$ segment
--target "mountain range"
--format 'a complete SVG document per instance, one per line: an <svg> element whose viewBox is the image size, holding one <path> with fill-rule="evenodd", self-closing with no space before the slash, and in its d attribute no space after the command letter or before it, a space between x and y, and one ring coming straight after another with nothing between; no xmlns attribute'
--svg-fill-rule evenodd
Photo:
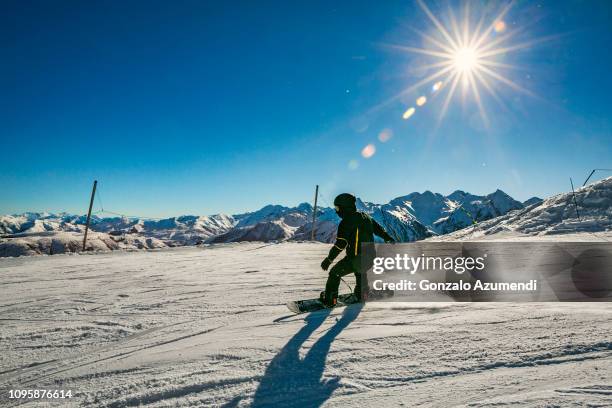
<svg viewBox="0 0 612 408"><path fill-rule="evenodd" d="M398 241L407 242L425 239L448 240L479 239L484 236L494 237L501 232L522 236L606 232L612 230L612 176L578 189L574 193L561 193L543 200L535 197L521 203L500 190L484 196L475 195L459 190L446 196L428 191L398 197L383 205L358 200L357 209L367 212L376 220ZM180 246L248 241L273 242L311 240L313 208L308 202L296 206L268 205L256 211L232 215L219 214L207 216L187 215L162 219L147 219L93 216L86 249L94 251L152 249ZM82 248L84 226L86 219L85 215L37 213L25 213L16 215L0 216L0 257L73 252L79 252ZM328 243L334 241L337 227L340 220L332 208L317 208L315 240Z"/></svg>
<svg viewBox="0 0 612 408"><path fill-rule="evenodd" d="M268 205L256 211L232 215L219 214L207 216L187 215L162 219L144 219L121 217L101 217L93 214L90 225L92 250L96 248L96 239L100 239L99 247L133 244L138 248L152 248L226 242L257 241L311 240L313 208L309 203L302 203L295 207ZM447 196L427 191L398 197L385 204L378 204L357 200L357 208L368 213L383 226L397 241L408 242L457 231L468 226L506 214L510 211L525 208L526 203L535 203L543 201L535 196L523 204L500 190L482 197L458 190ZM87 216L64 213L57 214L28 212L21 214L0 216L0 233L4 241L37 237L48 237L50 249L55 235L63 233L62 239L82 234ZM333 242L340 219L332 208L317 208L315 239L322 242ZM74 238L69 250L78 250L78 239ZM56 250L62 253L61 244L55 243Z"/></svg>

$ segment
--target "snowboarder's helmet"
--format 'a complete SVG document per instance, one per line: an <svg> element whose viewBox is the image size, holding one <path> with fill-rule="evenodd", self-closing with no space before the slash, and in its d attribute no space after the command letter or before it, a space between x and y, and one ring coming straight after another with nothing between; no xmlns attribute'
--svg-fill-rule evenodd
<svg viewBox="0 0 612 408"><path fill-rule="evenodd" d="M356 208L356 197L348 193L342 193L335 198L334 202L334 206L341 208L353 209Z"/></svg>

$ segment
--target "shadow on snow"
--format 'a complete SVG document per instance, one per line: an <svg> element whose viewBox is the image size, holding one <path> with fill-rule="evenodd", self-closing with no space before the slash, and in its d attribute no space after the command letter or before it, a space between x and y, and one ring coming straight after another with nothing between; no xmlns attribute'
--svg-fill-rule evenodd
<svg viewBox="0 0 612 408"><path fill-rule="evenodd" d="M325 367L326 359L332 343L335 339L361 312L362 304L346 307L341 317L330 329L315 342L302 360L298 352L304 343L322 324L329 315L331 310L326 310L309 314L305 319L306 325L299 330L270 362L254 396L252 407L320 407L339 386L340 376L329 379L322 378Z"/></svg>

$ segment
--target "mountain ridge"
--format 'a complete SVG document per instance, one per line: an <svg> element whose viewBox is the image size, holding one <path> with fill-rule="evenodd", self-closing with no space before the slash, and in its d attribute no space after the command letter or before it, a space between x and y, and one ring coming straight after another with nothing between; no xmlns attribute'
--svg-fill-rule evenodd
<svg viewBox="0 0 612 408"><path fill-rule="evenodd" d="M412 193L397 197L384 204L378 204L357 200L358 209L367 213L384 227L397 241L407 242L436 237L463 239L469 231L479 231L483 234L494 234L498 231L514 230L526 234L551 234L612 228L612 197L612 176L577 190L578 203L586 207L579 211L585 216L577 221L569 219L576 216L572 193L564 193L542 200L536 197L521 203L499 189L492 193L480 197L458 189L446 196L429 191ZM222 214L200 216L196 215L185 215L163 219L144 219L121 217L102 218L96 215L92 217L88 249L138 249L248 241L273 242L311 240L313 207L308 203L301 203L294 207L270 204L256 211L232 215ZM0 256L13 256L49 253L74 252L80 250L86 216L63 213L29 212L15 215L0 216ZM315 240L328 243L334 241L339 219L334 210L328 207L317 208Z"/></svg>
<svg viewBox="0 0 612 408"><path fill-rule="evenodd" d="M267 205L255 211L237 214L183 215L161 219L137 218L117 216L108 217L92 216L90 226L91 231L113 235L136 234L184 245L190 245L207 242L232 242L246 240L272 240L305 239L312 230L313 207L309 203L303 202L294 207L272 204ZM400 241L413 241L464 227L467 223L461 216L451 216L461 206L476 210L471 220L483 220L515 208L521 208L521 204L499 190L486 196L477 196L458 190L447 196L427 190L423 193L415 192L394 198L387 203L379 204L357 200L358 209L366 212L388 229ZM11 235L39 233L52 231L71 232L83 232L87 216L63 212L55 214L46 212L27 212L20 214L0 216L0 234ZM317 210L317 229L322 228L325 232L317 234L318 240L326 242L335 239L334 225L339 224L339 219L332 208L320 206ZM494 198L497 193L504 211L497 210Z"/></svg>

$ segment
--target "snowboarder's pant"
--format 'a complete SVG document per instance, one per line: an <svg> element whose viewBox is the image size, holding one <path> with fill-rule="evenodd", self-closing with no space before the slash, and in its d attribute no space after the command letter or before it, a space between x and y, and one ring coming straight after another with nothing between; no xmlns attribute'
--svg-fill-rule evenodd
<svg viewBox="0 0 612 408"><path fill-rule="evenodd" d="M345 257L338 262L330 269L325 290L326 299L329 299L333 296L337 296L341 277L345 276L351 273L355 273L356 283L354 290L355 295L360 299L361 297L362 278L358 267L349 258Z"/></svg>

